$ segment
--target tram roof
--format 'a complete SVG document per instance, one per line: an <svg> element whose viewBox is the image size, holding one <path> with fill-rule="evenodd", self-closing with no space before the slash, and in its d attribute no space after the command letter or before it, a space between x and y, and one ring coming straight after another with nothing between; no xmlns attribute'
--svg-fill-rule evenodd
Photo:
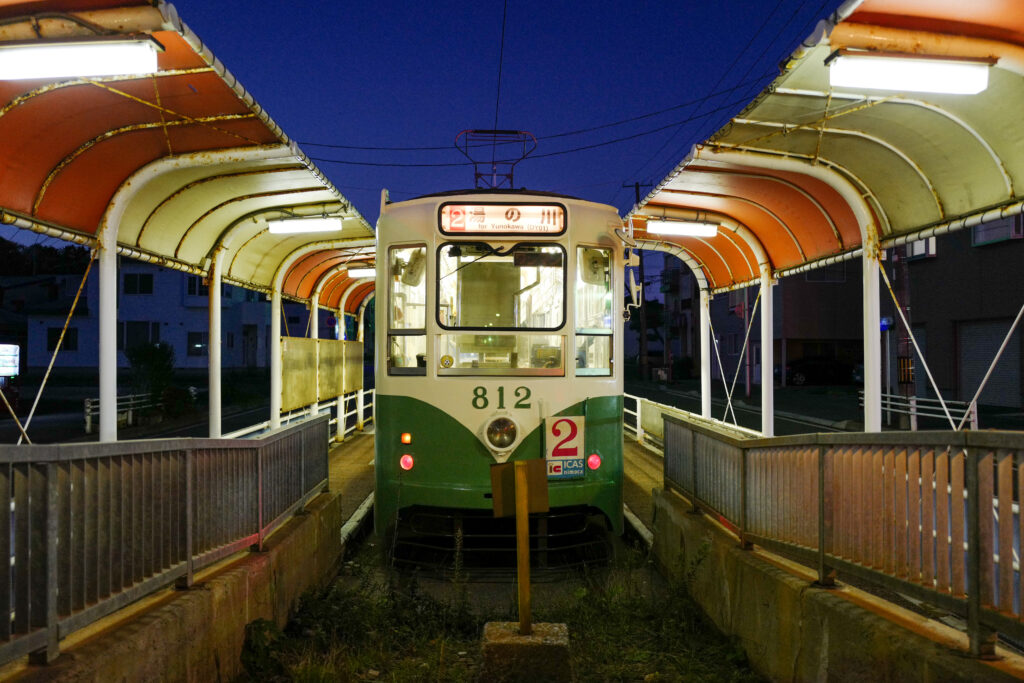
<svg viewBox="0 0 1024 683"><path fill-rule="evenodd" d="M871 251L1022 211L1017 189L1024 186L1024 121L1017 112L1024 95L1024 16L1015 0L977 0L968 4L922 0L849 0L819 26L782 67L780 75L742 111L706 141L698 146L632 210L635 237L646 246L659 246L686 259L714 292L754 283L762 262L779 276L856 255L866 246ZM826 59L838 49L879 51L951 58L993 60L988 88L975 96L831 88ZM719 221L725 227L713 238L667 237L646 232L647 217Z"/></svg>
<svg viewBox="0 0 1024 683"><path fill-rule="evenodd" d="M0 81L0 221L86 244L95 243L108 223L116 223L116 240L123 255L204 274L219 249L225 278L258 289L271 289L276 276L284 280L284 294L305 298L326 279L345 278L344 264L365 265L373 259L371 226L178 16L174 6L159 0L0 0L0 42L131 34L149 34L162 45L156 74L130 77ZM326 240L322 234L271 234L266 221L293 216L329 216L343 218L343 230Z"/></svg>

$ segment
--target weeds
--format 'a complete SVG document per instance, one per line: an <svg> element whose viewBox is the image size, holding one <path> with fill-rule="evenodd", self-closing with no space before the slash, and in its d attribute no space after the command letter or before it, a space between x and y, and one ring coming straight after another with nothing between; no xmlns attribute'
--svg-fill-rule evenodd
<svg viewBox="0 0 1024 683"><path fill-rule="evenodd" d="M515 606L496 599L490 608L483 605L472 584L458 570L444 600L433 596L413 578L400 581L392 574L374 575L363 569L323 592L306 596L296 617L282 633L269 622L255 622L248 627L246 647L242 660L250 680L315 682L368 680L407 681L483 681L480 672L480 640L485 620L512 621ZM710 550L702 545L673 581L663 582L644 553L628 552L614 568L589 573L554 592L563 597L534 600L534 622L562 622L569 626L573 672L578 681L760 681L749 669L743 651L710 624L690 596L695 574Z"/></svg>

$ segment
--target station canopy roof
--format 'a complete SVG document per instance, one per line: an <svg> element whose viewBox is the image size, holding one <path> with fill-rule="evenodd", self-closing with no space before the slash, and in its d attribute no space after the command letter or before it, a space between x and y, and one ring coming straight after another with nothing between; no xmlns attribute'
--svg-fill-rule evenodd
<svg viewBox="0 0 1024 683"><path fill-rule="evenodd" d="M1017 0L974 0L960 3L929 0L849 0L824 21L782 67L780 74L755 100L704 143L699 145L630 213L638 242L680 255L712 292L753 283L764 266L778 276L891 246L1022 212L1018 191L1024 184L1024 16ZM830 85L830 57L866 52L944 60L977 61L988 65L988 88L971 96ZM649 218L705 221L721 225L715 237L671 237L646 231Z"/></svg>
<svg viewBox="0 0 1024 683"><path fill-rule="evenodd" d="M334 291L348 279L346 267L372 265L374 230L178 16L172 4L134 0L0 0L0 46L17 41L36 43L133 34L153 37L159 44L158 71L150 75L0 81L0 221L91 245L114 228L120 254L196 273L206 273L219 251L224 279L260 290L271 289L276 276L284 285L284 295L307 298L315 292ZM278 234L268 231L268 220L298 217L336 217L342 219L341 232Z"/></svg>

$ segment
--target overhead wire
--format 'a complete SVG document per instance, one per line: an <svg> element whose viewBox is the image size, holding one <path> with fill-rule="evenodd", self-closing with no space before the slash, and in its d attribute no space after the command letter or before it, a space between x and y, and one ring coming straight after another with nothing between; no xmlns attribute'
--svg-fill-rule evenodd
<svg viewBox="0 0 1024 683"><path fill-rule="evenodd" d="M743 99L728 102L698 115L679 120L641 132L600 142L552 152L531 155L525 161L556 156L593 149L619 143L654 134L710 115L724 109L730 109L747 100ZM310 159L320 162L359 166L384 167L421 168L438 167L459 167L470 166L473 162L372 162L311 156Z"/></svg>
<svg viewBox="0 0 1024 683"><path fill-rule="evenodd" d="M673 105L657 110L615 121L584 128L577 129L546 135L537 136L538 141L548 140L579 135L626 124L653 117L695 105L704 101L739 90L759 83L771 74L767 72L760 76L719 91L712 92L707 95ZM396 151L449 151L453 149L453 145L435 146L373 146L353 145L308 141L298 141L302 146L359 151L389 152ZM513 142L499 144L518 144Z"/></svg>
<svg viewBox="0 0 1024 683"><path fill-rule="evenodd" d="M761 33L782 4L783 0L777 0L776 4L768 15L749 39L744 46L734 57L729 66L720 73L711 91L717 91L725 77L729 74ZM676 130L674 134L665 140L659 148L639 167L635 170L632 176L636 177L661 154L676 137L683 131L682 126ZM677 163L681 150L677 150L671 157L672 163ZM616 193L616 197L622 191L621 187ZM690 144L688 140L684 147Z"/></svg>

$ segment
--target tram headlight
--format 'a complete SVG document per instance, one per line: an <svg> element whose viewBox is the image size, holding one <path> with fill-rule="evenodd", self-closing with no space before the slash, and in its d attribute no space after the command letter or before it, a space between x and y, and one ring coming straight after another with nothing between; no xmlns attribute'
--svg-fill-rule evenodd
<svg viewBox="0 0 1024 683"><path fill-rule="evenodd" d="M506 449L510 447L515 443L517 436L517 427L514 421L506 417L498 417L491 421L488 425L485 432L489 443L495 448L500 449Z"/></svg>

